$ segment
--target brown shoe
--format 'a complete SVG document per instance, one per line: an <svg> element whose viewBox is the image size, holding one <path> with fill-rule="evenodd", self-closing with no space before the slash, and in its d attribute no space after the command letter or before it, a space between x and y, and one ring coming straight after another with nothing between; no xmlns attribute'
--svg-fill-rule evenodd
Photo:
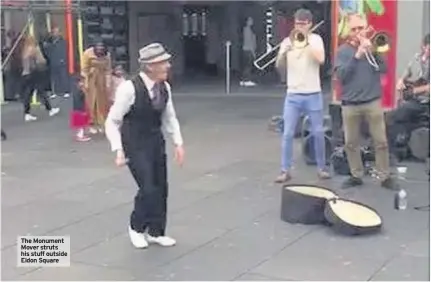
<svg viewBox="0 0 431 282"><path fill-rule="evenodd" d="M282 184L289 181L290 179L291 181L291 176L289 172L283 172L275 179L275 183L276 183Z"/></svg>
<svg viewBox="0 0 431 282"><path fill-rule="evenodd" d="M318 172L317 173L319 178L323 180L328 179L332 178L331 177L330 173L324 170L318 170Z"/></svg>

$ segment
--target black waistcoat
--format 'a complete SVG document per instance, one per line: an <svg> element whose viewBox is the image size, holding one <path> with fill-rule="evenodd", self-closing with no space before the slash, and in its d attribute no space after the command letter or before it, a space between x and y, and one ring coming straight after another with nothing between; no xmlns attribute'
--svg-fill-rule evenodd
<svg viewBox="0 0 431 282"><path fill-rule="evenodd" d="M161 127L162 125L162 115L165 110L169 96L165 84L162 82L161 89L161 97L157 105L150 97L147 89L140 75L137 75L131 80L135 89L135 101L128 112L124 117L121 129L122 141L124 149L126 152L136 149L142 149L154 147L153 143L157 140L157 142L164 141Z"/></svg>

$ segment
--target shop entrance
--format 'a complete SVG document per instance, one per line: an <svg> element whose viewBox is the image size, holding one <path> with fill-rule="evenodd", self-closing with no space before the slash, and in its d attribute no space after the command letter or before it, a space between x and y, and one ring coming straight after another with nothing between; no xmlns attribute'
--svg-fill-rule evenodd
<svg viewBox="0 0 431 282"><path fill-rule="evenodd" d="M207 73L207 64L206 60L207 50L207 16L209 11L209 7L204 5L195 5L191 4L183 6L182 23L182 36L184 55L184 68L187 75L194 74L194 75Z"/></svg>

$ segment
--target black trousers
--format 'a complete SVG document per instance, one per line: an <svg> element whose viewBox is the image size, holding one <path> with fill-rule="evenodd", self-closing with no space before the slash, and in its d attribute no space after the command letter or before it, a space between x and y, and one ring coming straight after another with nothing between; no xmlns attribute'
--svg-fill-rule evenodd
<svg viewBox="0 0 431 282"><path fill-rule="evenodd" d="M50 67L51 75L51 79L53 87L53 92L56 94L62 94L69 93L70 91L69 83L70 83L66 65L61 65L57 66L52 66Z"/></svg>
<svg viewBox="0 0 431 282"><path fill-rule="evenodd" d="M30 114L30 105L33 92L36 90L37 94L41 101L44 105L47 111L50 111L52 108L48 97L45 90L44 91L44 86L41 82L42 73L38 71L35 71L30 74L22 76L22 89L21 94L24 107L24 114Z"/></svg>
<svg viewBox="0 0 431 282"><path fill-rule="evenodd" d="M5 97L4 97L6 101L11 101L16 100L16 98L17 94L21 94L22 87L21 84L21 77L20 73L15 72L11 70L9 70L5 72L4 77Z"/></svg>
<svg viewBox="0 0 431 282"><path fill-rule="evenodd" d="M388 113L387 120L387 129L389 146L391 151L393 151L396 145L397 135L401 133L404 133L409 136L411 132L419 126L421 126L421 115L426 114L429 110L429 105L425 104L422 104L414 100L406 101L393 111Z"/></svg>
<svg viewBox="0 0 431 282"><path fill-rule="evenodd" d="M136 231L142 233L148 231L148 235L156 237L165 235L167 216L167 202L168 192L167 171L165 147L165 141L162 132L149 138L143 142L144 146L139 146L143 149L130 149L126 150L126 155L129 160L128 167L138 186L138 190L134 202L134 208L130 220L131 228Z"/></svg>

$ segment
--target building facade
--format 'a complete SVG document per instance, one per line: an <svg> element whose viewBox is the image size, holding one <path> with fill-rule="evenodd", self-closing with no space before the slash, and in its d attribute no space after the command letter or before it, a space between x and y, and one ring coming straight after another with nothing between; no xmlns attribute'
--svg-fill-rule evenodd
<svg viewBox="0 0 431 282"><path fill-rule="evenodd" d="M254 20L254 29L257 39L257 54L262 54L266 51L268 27L267 11L269 6L274 6L273 23L282 22L283 17L291 17L293 11L305 3L311 7L320 1L81 1L81 5L89 5L103 14L90 26L91 13L85 13L84 28L85 47L93 42L91 29L99 29L101 35L115 38L110 47L115 55L114 61L125 64L132 73L138 68L137 58L139 48L150 42L157 41L163 43L173 55L173 75L183 80L194 79L193 75L218 73L222 77L226 67L225 50L225 41L231 41L231 68L234 74L241 71L241 51L242 27L247 17L251 16ZM405 1L397 0L397 56L396 71L399 76L412 54L417 51L422 37L429 31L430 12L429 1ZM37 35L48 31L50 26L57 26L65 32L66 26L64 12L60 9L50 10L45 11L36 11L35 29ZM10 1L2 0L2 37L7 30L13 30L18 33L25 26L28 16L26 10L21 11L4 9L6 2L29 2L22 0ZM321 14L317 17L325 19L324 30L331 27L331 19L327 17L329 8L322 5ZM276 45L284 35L279 26L270 31L273 35L271 45ZM106 9L107 2L122 2L116 6L126 4L122 15L116 8L110 11ZM328 50L331 42L330 36L323 36ZM46 0L48 8L51 1ZM73 29L76 36L76 24ZM46 14L49 11L49 21ZM331 57L330 50L327 57ZM76 23L76 14L73 21ZM111 32L110 28L116 30Z"/></svg>

